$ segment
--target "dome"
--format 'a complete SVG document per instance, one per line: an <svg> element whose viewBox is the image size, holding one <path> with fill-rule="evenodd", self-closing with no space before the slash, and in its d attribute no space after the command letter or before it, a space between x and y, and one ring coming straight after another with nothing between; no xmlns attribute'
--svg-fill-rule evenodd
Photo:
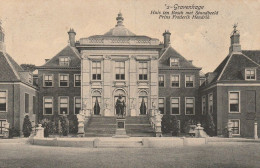
<svg viewBox="0 0 260 168"><path fill-rule="evenodd" d="M107 33L103 34L106 36L135 36L135 34L133 33L124 26L123 23L124 18L123 18L121 13L119 13L117 19L116 17L117 23L117 24L114 28L110 29Z"/></svg>

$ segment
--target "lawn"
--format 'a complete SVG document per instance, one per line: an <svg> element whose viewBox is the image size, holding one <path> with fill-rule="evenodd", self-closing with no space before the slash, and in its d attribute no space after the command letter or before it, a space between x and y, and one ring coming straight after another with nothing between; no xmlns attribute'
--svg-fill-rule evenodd
<svg viewBox="0 0 260 168"><path fill-rule="evenodd" d="M117 168L124 167L145 167L149 168L156 167L175 167L179 168L186 167L198 168L203 167L217 167L215 168L224 167L230 168L249 167L260 167L260 143L232 142L227 142L223 143L217 142L202 146L192 147L187 146L185 147L167 148L169 149L161 148L107 148L105 149L58 147L35 146L21 143L0 143L0 167L55 167L113 167Z"/></svg>

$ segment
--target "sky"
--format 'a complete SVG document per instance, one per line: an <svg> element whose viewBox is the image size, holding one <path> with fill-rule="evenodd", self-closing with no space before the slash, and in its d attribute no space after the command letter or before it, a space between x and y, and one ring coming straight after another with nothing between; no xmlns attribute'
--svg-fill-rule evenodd
<svg viewBox="0 0 260 168"><path fill-rule="evenodd" d="M24 63L31 64L40 65L44 64L44 60L54 56L68 44L68 30L73 27L76 32L76 40L93 35L102 35L108 31L116 25L116 17L120 10L124 18L124 25L135 34L140 35L145 35L163 41L162 33L166 30L171 31L171 46L188 60L193 60L193 64L198 67L202 67L202 71L205 73L213 71L228 54L230 43L230 35L233 29L234 23L238 23L238 29L240 33L240 42L243 50L260 50L260 0L239 0L235 1L227 0L209 0L207 1L201 0L129 0L46 0L0 0L0 18L5 31L5 40L7 52L20 64ZM152 15L151 10L169 11L166 6L174 6L176 3L180 6L187 5L195 5L204 6L203 11L218 11L218 15L205 20L179 19L159 19L159 15ZM189 10L181 10L185 12Z"/></svg>

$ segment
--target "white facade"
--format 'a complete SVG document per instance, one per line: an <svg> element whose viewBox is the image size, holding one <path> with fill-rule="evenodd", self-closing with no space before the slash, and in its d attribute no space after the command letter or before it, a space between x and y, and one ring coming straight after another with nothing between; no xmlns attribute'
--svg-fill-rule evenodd
<svg viewBox="0 0 260 168"><path fill-rule="evenodd" d="M159 40L150 38L146 36L137 36L124 27L122 24L123 17L120 13L117 18L117 25L107 33L103 35L84 38L80 39L80 44L76 46L78 47L81 53L82 59L81 67L82 85L81 95L83 107L90 110L94 115L94 110L95 102L98 101L100 109L100 115L105 116L113 116L116 114L115 109L115 102L120 94L124 97L126 105L126 116L136 116L140 115L140 106L142 101L145 101L146 110L146 114L153 106L158 104L158 62L160 46L159 45Z"/></svg>

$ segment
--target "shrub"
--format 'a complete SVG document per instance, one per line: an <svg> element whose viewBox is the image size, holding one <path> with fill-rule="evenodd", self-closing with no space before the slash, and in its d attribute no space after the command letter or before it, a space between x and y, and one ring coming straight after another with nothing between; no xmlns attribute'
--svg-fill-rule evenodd
<svg viewBox="0 0 260 168"><path fill-rule="evenodd" d="M52 121L45 118L45 120L44 118L41 122L42 126L44 129L44 137L49 137L49 135L54 133L55 131L54 123Z"/></svg>
<svg viewBox="0 0 260 168"><path fill-rule="evenodd" d="M19 137L20 135L20 131L14 127L13 127L9 129L9 138L15 137Z"/></svg>
<svg viewBox="0 0 260 168"><path fill-rule="evenodd" d="M69 132L75 134L77 134L78 130L78 120L76 116L75 115L72 119L72 122L69 122Z"/></svg>
<svg viewBox="0 0 260 168"><path fill-rule="evenodd" d="M28 115L26 115L24 119L23 126L23 131L22 129L24 136L25 137L29 137L32 131L32 127L31 122Z"/></svg>
<svg viewBox="0 0 260 168"><path fill-rule="evenodd" d="M178 136L180 132L179 124L176 116L173 116L173 121L172 119L173 125L172 132L172 136Z"/></svg>
<svg viewBox="0 0 260 168"><path fill-rule="evenodd" d="M68 120L66 115L61 115L63 116L60 116L61 127L61 131L63 135L63 136L67 136L68 134Z"/></svg>

